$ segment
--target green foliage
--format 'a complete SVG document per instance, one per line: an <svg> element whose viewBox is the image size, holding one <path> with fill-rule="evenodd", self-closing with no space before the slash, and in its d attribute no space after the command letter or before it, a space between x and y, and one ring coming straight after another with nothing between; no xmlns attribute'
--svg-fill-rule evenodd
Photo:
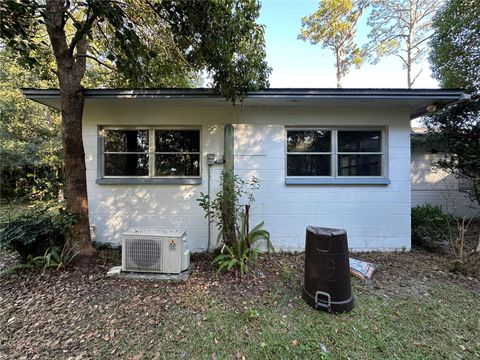
<svg viewBox="0 0 480 360"><path fill-rule="evenodd" d="M450 215L444 214L440 207L427 204L427 205L416 206L412 208L411 218L412 236L412 245L430 250L438 250L448 246L448 244L450 233L450 223L455 219Z"/></svg>
<svg viewBox="0 0 480 360"><path fill-rule="evenodd" d="M29 255L23 264L21 263L14 266L5 270L6 273L11 273L24 270L31 269L42 269L42 273L45 273L46 270L51 268L56 269L60 269L64 268L72 263L76 255L71 250L67 250L65 245L62 250L59 246L52 246L47 249L43 255L35 256Z"/></svg>
<svg viewBox="0 0 480 360"><path fill-rule="evenodd" d="M407 71L407 82L408 88L412 87L420 72L414 74L413 69L414 64L419 63L425 56L429 52L428 41L432 34L432 18L442 3L436 0L412 1L408 0L372 0L372 8L368 20L368 25L372 28L368 36L370 40L367 47L369 54L373 54L370 61L375 64L383 57L393 55L397 57L401 60L403 66Z"/></svg>
<svg viewBox="0 0 480 360"><path fill-rule="evenodd" d="M472 185L471 196L480 203L480 41L480 9L478 2L466 0L462 1L452 0L447 2L435 18L433 25L435 33L431 41L432 51L430 58L433 74L444 87L458 87L466 89L470 94L470 98L456 105L443 110L424 119L424 123L428 130L427 139L429 144L433 144L445 154L443 159L435 164L440 167L450 171L459 177L469 179Z"/></svg>
<svg viewBox="0 0 480 360"><path fill-rule="evenodd" d="M45 204L34 205L22 210L16 214L4 214L0 220L0 246L17 251L24 262L35 259L40 260L36 257L43 256L46 263L54 263L59 248L64 248L74 224L74 220L73 216L65 212L59 205Z"/></svg>
<svg viewBox="0 0 480 360"><path fill-rule="evenodd" d="M263 222L254 227L252 230L248 231L248 219L244 214L242 217L241 226L237 233L236 241L230 245L225 244L222 248L221 253L213 260L213 264L217 267L217 271L220 272L225 270L239 272L241 277L242 277L248 272L250 265L256 261L258 254L260 250L257 243L262 240L266 242L268 251L273 251L273 247L270 241L270 235L268 231L262 228L264 223Z"/></svg>
<svg viewBox="0 0 480 360"><path fill-rule="evenodd" d="M60 131L60 120L57 113L25 99L19 88L28 86L47 87L55 85L51 78L45 78L42 72L46 64L33 69L26 68L18 62L15 56L8 49L0 49L0 150L1 198L8 201L17 200L45 200L56 198L62 186L62 161Z"/></svg>
<svg viewBox="0 0 480 360"><path fill-rule="evenodd" d="M436 15L434 19L433 26L434 33L430 42L432 49L430 60L432 67L433 76L438 80L443 87L469 89L480 81L480 45L479 41L480 33L480 6L477 0L448 0Z"/></svg>
<svg viewBox="0 0 480 360"><path fill-rule="evenodd" d="M336 59L335 66L337 70L337 86L341 88L341 79L348 73L351 66L360 67L366 54L355 44L356 26L363 12L370 3L370 0L321 0L317 11L311 15L302 18L302 27L301 32L298 38L302 40L308 40L313 44L321 44L323 48L327 48L333 51Z"/></svg>
<svg viewBox="0 0 480 360"><path fill-rule="evenodd" d="M218 272L225 270L239 272L242 277L248 272L250 264L254 262L257 257L259 251L258 242L265 241L268 251L273 250L269 232L262 228L264 223L260 223L251 230L249 228L249 210L251 205L255 200L253 194L260 186L260 181L255 176L248 182L233 174L233 172L225 170L221 175L222 188L215 196L212 200L207 194L201 193L200 198L196 200L205 212L207 218L216 225L219 232L219 237L223 238L223 246L220 254L213 260L213 264L218 268ZM245 205L240 204L242 200L246 201Z"/></svg>
<svg viewBox="0 0 480 360"><path fill-rule="evenodd" d="M180 87L198 84L202 72L206 72L217 92L234 101L248 90L254 90L267 87L270 70L265 62L264 27L256 23L260 7L258 1L244 0L205 1L201 0L183 1L168 0L147 2L134 0L127 0L122 2L108 1L66 1L62 10L65 15L65 32L69 48L75 55L87 59L86 77L83 82L84 86L102 86L119 86L138 87L167 86ZM6 47L20 55L24 62L37 67L45 57L53 60L51 44L46 39L46 27L52 23L48 5L52 2L47 0L47 7L34 0L21 1L5 0L0 3L0 34ZM88 43L86 54L82 54L77 46L86 39ZM104 70L98 71L100 65Z"/></svg>
<svg viewBox="0 0 480 360"><path fill-rule="evenodd" d="M223 186L212 199L208 194L201 193L198 201L200 206L205 212L205 218L209 217L211 222L214 223L219 231L219 235L228 246L236 240L238 219L239 221L243 210L243 206L241 200L246 200L249 207L255 200L253 194L260 186L260 182L258 178L252 177L250 181L245 181L237 175L234 175L232 171L225 170L221 172L220 180Z"/></svg>
<svg viewBox="0 0 480 360"><path fill-rule="evenodd" d="M189 1L175 0L164 0L157 2L154 6L155 12L170 25L176 46L186 61L198 70L206 70L211 78L213 88L228 99L234 101L248 90L258 90L269 86L268 77L271 71L265 60L266 54L264 40L264 26L257 24L256 19L259 15L260 5L257 0L228 0L216 1L194 0Z"/></svg>

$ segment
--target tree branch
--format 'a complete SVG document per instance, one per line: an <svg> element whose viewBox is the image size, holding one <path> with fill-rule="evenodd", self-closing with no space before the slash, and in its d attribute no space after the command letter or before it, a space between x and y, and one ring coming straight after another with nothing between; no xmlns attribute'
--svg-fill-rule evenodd
<svg viewBox="0 0 480 360"><path fill-rule="evenodd" d="M91 15L90 16L91 9L92 8L88 7L87 12L86 19L81 28L77 30L69 46L69 50L73 53L73 51L77 45L84 37L92 28L93 24L95 21L98 15L95 13Z"/></svg>
<svg viewBox="0 0 480 360"><path fill-rule="evenodd" d="M408 62L404 59L405 58L398 54L392 54L400 58L406 66L408 66Z"/></svg>
<svg viewBox="0 0 480 360"><path fill-rule="evenodd" d="M423 69L420 69L420 70L417 74L413 79L411 82L412 87L413 85L420 74L422 73Z"/></svg>
<svg viewBox="0 0 480 360"><path fill-rule="evenodd" d="M117 73L117 69L114 67L100 60L93 56L86 54L78 54L74 56L77 58L86 58L91 59L95 61L99 64L113 71L116 71Z"/></svg>

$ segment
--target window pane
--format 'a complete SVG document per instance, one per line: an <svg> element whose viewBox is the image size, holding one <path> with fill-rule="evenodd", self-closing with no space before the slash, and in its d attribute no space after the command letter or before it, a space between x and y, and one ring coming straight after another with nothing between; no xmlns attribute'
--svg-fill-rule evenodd
<svg viewBox="0 0 480 360"><path fill-rule="evenodd" d="M200 155L196 154L188 154L184 155L178 154L156 154L155 163L155 176L200 176L200 170L199 166L200 162Z"/></svg>
<svg viewBox="0 0 480 360"><path fill-rule="evenodd" d="M303 130L299 131L295 130L287 131L287 152L331 152L331 131L315 130Z"/></svg>
<svg viewBox="0 0 480 360"><path fill-rule="evenodd" d="M200 130L155 130L155 143L157 152L200 152Z"/></svg>
<svg viewBox="0 0 480 360"><path fill-rule="evenodd" d="M381 131L338 131L338 152L381 152Z"/></svg>
<svg viewBox="0 0 480 360"><path fill-rule="evenodd" d="M148 166L148 155L144 154L105 154L105 176L145 176L149 175Z"/></svg>
<svg viewBox="0 0 480 360"><path fill-rule="evenodd" d="M287 176L331 176L331 155L287 155Z"/></svg>
<svg viewBox="0 0 480 360"><path fill-rule="evenodd" d="M105 129L105 152L148 152L148 130L115 130Z"/></svg>
<svg viewBox="0 0 480 360"><path fill-rule="evenodd" d="M381 176L381 155L339 155L338 160L338 176Z"/></svg>

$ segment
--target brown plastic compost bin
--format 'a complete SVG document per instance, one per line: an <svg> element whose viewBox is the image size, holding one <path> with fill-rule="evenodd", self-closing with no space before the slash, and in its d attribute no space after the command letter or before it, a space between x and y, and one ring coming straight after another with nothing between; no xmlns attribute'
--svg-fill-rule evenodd
<svg viewBox="0 0 480 360"><path fill-rule="evenodd" d="M347 235L345 230L320 227L308 226L306 232L305 261L305 268L303 292L303 296L306 302L312 307L330 312L346 312L352 310L354 303L354 299L352 294L349 267L349 259Z"/></svg>

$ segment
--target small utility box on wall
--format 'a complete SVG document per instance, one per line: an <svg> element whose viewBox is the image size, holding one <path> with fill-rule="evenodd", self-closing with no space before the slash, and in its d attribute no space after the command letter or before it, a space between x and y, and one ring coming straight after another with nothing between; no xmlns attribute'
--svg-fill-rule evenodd
<svg viewBox="0 0 480 360"><path fill-rule="evenodd" d="M122 245L122 271L127 272L145 272L171 274L177 274L188 269L190 262L190 252L186 246L186 231L182 230L146 229L131 229L123 234Z"/></svg>

